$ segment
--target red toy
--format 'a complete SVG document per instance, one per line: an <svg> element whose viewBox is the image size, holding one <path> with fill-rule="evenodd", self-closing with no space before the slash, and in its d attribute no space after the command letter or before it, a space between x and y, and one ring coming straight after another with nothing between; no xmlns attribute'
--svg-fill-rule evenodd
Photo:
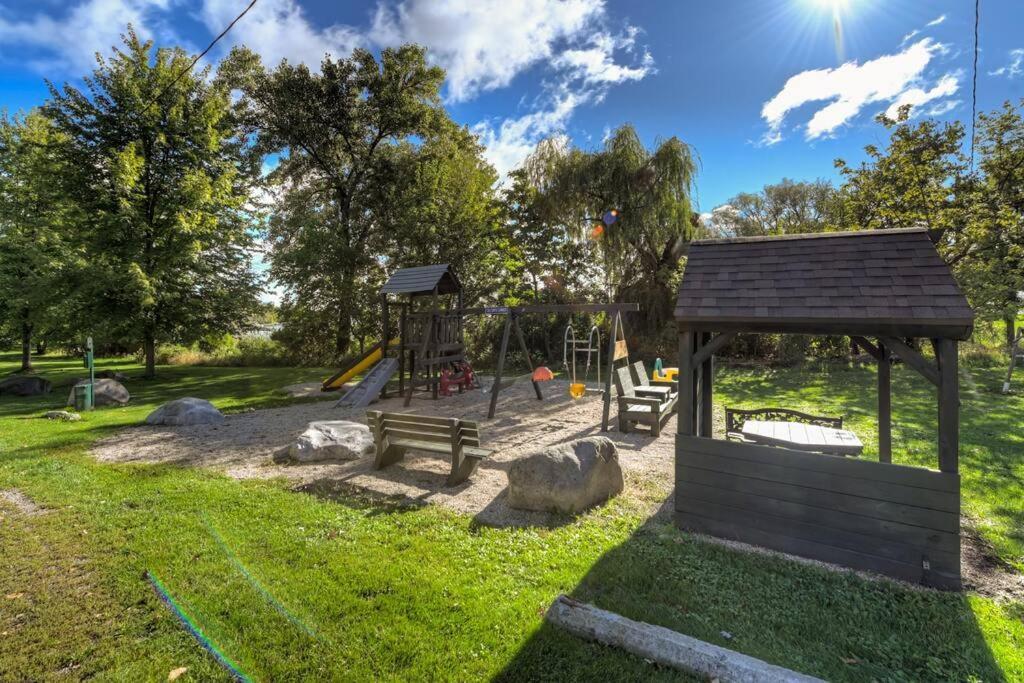
<svg viewBox="0 0 1024 683"><path fill-rule="evenodd" d="M474 373L472 368L469 362L464 361L452 363L452 369L446 368L441 371L439 385L439 394L443 396L452 396L451 387L457 386L460 394L463 390L473 388L476 384Z"/></svg>

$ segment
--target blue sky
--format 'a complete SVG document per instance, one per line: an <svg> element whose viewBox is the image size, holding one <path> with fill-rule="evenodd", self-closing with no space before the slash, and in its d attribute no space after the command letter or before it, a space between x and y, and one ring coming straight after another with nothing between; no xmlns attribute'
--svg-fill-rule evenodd
<svg viewBox="0 0 1024 683"><path fill-rule="evenodd" d="M221 45L244 41L272 64L283 57L315 64L325 51L343 55L357 44L372 48L413 40L427 46L434 60L450 71L444 98L453 117L479 133L492 162L502 171L514 167L541 137L563 133L585 148L599 146L607 130L629 121L648 142L675 135L694 146L703 163L697 186L699 207L706 212L734 195L786 177L797 179L834 178L833 159L861 160L863 144L885 142L884 131L871 119L898 103L913 103L915 115L969 119L973 4L967 0L720 0L716 2L584 0L374 0L365 3L330 0L261 0ZM40 103L47 96L43 78L73 82L89 70L94 51L107 52L128 21L159 42L200 49L247 4L247 0L0 0L0 105L14 112ZM978 81L979 111L1024 96L1024 0L982 0Z"/></svg>

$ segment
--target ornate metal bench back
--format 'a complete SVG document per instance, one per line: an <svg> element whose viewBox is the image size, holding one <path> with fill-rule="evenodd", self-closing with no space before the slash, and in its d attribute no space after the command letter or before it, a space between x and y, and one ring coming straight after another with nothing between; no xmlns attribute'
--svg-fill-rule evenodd
<svg viewBox="0 0 1024 683"><path fill-rule="evenodd" d="M782 408L770 408L746 410L726 408L725 412L726 418L726 434L738 434L742 431L743 425L747 419L754 419L768 421L781 421L796 422L838 429L843 429L843 421L842 417L817 416Z"/></svg>

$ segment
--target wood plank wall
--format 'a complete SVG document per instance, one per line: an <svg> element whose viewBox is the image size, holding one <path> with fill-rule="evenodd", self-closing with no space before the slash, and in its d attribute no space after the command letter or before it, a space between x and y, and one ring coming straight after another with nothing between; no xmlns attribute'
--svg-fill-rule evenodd
<svg viewBox="0 0 1024 683"><path fill-rule="evenodd" d="M791 450L679 434L677 440L675 507L677 525L686 529L778 550L783 552L883 574L943 589L960 589L960 550L959 541L960 487L959 474Z"/></svg>

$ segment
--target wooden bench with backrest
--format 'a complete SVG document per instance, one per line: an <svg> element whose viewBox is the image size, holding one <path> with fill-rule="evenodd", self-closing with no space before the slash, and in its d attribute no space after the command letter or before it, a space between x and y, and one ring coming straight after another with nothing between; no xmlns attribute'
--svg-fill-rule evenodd
<svg viewBox="0 0 1024 683"><path fill-rule="evenodd" d="M746 440L742 433L744 423L749 419L768 421L781 421L792 422L836 429L843 429L843 418L812 415L793 410L782 408L770 408L743 410L726 407L725 411L726 425L726 438L734 440Z"/></svg>
<svg viewBox="0 0 1024 683"><path fill-rule="evenodd" d="M492 450L480 447L480 436L477 422L460 419L376 411L368 411L367 422L375 441L375 469L381 469L403 459L407 450L447 454L451 457L451 470L447 482L448 486L455 486L467 480L473 473L481 461L491 455Z"/></svg>
<svg viewBox="0 0 1024 683"><path fill-rule="evenodd" d="M637 388L633 381L631 367L625 366L615 370L615 382L617 391L618 417L619 430L626 434L637 423L650 426L652 436L660 436L661 427L675 409L678 398L678 392L669 392L662 396L654 396L641 394L643 387Z"/></svg>
<svg viewBox="0 0 1024 683"><path fill-rule="evenodd" d="M670 398L675 397L678 391L678 382L665 380L651 380L642 361L637 361L631 365L632 371L631 375L634 383L634 387L635 391L638 396L647 396L659 398L666 400Z"/></svg>

